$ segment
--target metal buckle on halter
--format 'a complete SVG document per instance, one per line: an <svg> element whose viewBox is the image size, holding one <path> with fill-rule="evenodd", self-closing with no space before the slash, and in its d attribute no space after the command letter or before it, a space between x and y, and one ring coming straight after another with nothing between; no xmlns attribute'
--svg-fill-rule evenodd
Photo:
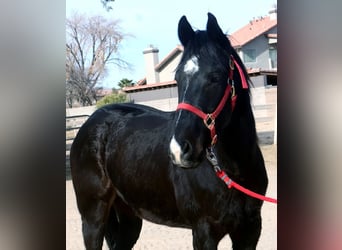
<svg viewBox="0 0 342 250"><path fill-rule="evenodd" d="M203 120L204 123L207 128L211 130L215 124L215 118L211 116L213 115L211 114L207 114L206 118L204 119Z"/></svg>

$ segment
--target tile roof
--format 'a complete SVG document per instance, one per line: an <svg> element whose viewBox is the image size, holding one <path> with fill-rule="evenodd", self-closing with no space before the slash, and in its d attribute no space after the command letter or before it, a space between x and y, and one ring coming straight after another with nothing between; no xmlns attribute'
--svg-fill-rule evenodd
<svg viewBox="0 0 342 250"><path fill-rule="evenodd" d="M145 78L138 80L137 83L138 86L145 85L146 83L146 76Z"/></svg>
<svg viewBox="0 0 342 250"><path fill-rule="evenodd" d="M127 93L142 91L155 89L164 88L175 86L177 85L177 82L174 80L171 81L159 83L155 83L151 84L141 85L130 87L124 87L122 90Z"/></svg>
<svg viewBox="0 0 342 250"><path fill-rule="evenodd" d="M277 19L271 19L270 16L266 16L264 17L263 17L252 20L246 25L228 36L229 39L231 43L234 48L243 46L257 37L261 35L277 25Z"/></svg>

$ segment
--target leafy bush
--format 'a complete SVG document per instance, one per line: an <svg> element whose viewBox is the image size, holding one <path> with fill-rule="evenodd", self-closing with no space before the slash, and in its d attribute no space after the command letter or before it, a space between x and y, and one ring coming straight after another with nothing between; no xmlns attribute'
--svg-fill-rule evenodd
<svg viewBox="0 0 342 250"><path fill-rule="evenodd" d="M115 93L105 96L99 100L96 104L96 107L99 108L105 105L115 103L120 103L127 102L127 95L122 93Z"/></svg>

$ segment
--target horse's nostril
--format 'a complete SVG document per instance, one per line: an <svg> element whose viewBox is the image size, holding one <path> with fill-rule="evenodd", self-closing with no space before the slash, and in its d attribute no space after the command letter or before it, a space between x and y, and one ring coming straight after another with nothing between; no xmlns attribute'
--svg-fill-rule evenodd
<svg viewBox="0 0 342 250"><path fill-rule="evenodd" d="M193 151L190 142L186 141L185 141L183 145L182 150L183 157L185 160L189 160L191 158L192 152Z"/></svg>

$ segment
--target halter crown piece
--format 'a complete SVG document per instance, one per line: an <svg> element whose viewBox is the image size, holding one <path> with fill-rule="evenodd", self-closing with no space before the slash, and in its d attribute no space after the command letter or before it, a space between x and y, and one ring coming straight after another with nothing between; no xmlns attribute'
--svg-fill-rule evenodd
<svg viewBox="0 0 342 250"><path fill-rule="evenodd" d="M277 199L270 198L256 193L250 190L243 187L235 182L219 167L217 159L215 154L213 148L217 141L217 136L215 126L215 120L218 116L222 110L228 98L231 91L231 106L233 111L235 107L237 96L235 92L233 75L234 71L234 66L236 66L240 76L243 89L248 89L247 81L243 71L232 55L231 54L229 65L229 75L226 88L223 96L219 104L215 110L211 113L206 114L198 108L190 104L183 102L179 103L176 110L184 109L189 111L193 113L202 118L205 126L210 130L211 142L211 146L207 150L207 159L212 165L217 176L226 184L229 189L233 187L246 194L250 196L262 200L277 203Z"/></svg>

